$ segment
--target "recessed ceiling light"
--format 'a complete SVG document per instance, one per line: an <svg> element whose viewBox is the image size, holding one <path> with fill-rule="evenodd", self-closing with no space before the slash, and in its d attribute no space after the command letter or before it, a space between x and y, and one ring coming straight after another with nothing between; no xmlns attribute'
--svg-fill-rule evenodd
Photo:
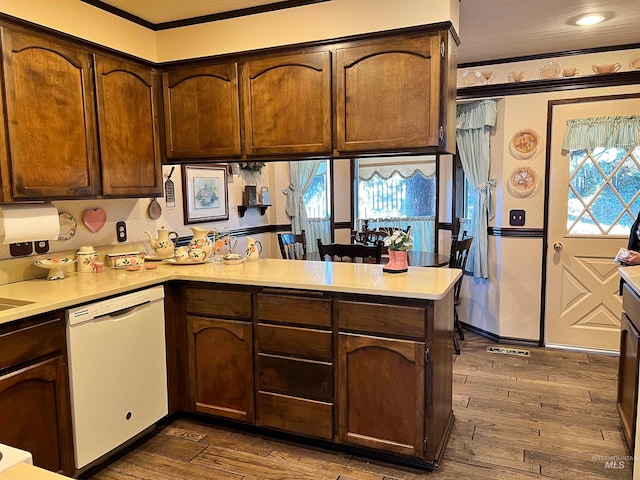
<svg viewBox="0 0 640 480"><path fill-rule="evenodd" d="M608 11L604 12L595 12L584 14L577 15L569 19L567 22L569 25L578 26L591 26L608 20L614 17L613 13Z"/></svg>
<svg viewBox="0 0 640 480"><path fill-rule="evenodd" d="M587 26L596 24L601 22L605 20L604 16L600 14L588 14L583 16L576 20L576 24L582 26Z"/></svg>

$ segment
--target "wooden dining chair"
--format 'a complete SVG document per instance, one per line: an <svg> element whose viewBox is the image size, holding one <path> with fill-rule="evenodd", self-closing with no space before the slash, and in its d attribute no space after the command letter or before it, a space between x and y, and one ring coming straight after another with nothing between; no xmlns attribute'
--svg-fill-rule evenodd
<svg viewBox="0 0 640 480"><path fill-rule="evenodd" d="M306 260L307 256L306 247L306 240L305 231L302 229L301 234L287 233L278 233L278 241L281 253L283 259Z"/></svg>
<svg viewBox="0 0 640 480"><path fill-rule="evenodd" d="M363 263L381 263L382 249L382 244L378 244L371 246L356 244L323 244L321 239L317 239L318 251L322 261L331 261L359 263L358 258Z"/></svg>
<svg viewBox="0 0 640 480"><path fill-rule="evenodd" d="M456 354L460 355L460 347L458 338L456 338L456 330L461 340L464 340L464 335L458 315L457 308L460 304L460 296L464 271L470 248L473 241L473 237L468 237L460 239L453 235L451 246L449 262L449 268L457 268L463 270L463 274L456 282L454 286L454 332L453 341Z"/></svg>

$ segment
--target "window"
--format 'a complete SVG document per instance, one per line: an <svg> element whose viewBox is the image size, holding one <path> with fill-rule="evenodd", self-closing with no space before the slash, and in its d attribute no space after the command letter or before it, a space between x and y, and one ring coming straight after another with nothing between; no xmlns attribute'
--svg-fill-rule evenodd
<svg viewBox="0 0 640 480"><path fill-rule="evenodd" d="M436 189L436 156L421 156L419 157L387 157L356 160L356 189L357 195L355 205L356 230L360 230L358 221L369 220L369 229L386 228L412 228L414 250L435 251Z"/></svg>
<svg viewBox="0 0 640 480"><path fill-rule="evenodd" d="M303 196L303 198L306 208L308 219L327 219L330 215L330 204L329 200L330 196L329 192L330 185L328 160L324 160L320 164L313 180L311 184Z"/></svg>
<svg viewBox="0 0 640 480"><path fill-rule="evenodd" d="M569 182L567 210L567 232L571 234L610 235L621 235L628 236L636 214L640 209L640 145L633 149L596 147L593 151L583 150L571 150L569 157Z"/></svg>

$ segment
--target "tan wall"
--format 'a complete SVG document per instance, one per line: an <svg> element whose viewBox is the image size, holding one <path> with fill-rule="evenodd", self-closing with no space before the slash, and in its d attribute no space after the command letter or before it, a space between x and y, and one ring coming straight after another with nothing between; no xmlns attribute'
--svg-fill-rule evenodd
<svg viewBox="0 0 640 480"><path fill-rule="evenodd" d="M619 87L597 88L507 96L498 99L498 125L491 137L491 178L496 178L496 218L488 224L495 227L514 228L509 226L509 209L523 209L527 212L525 228L542 229L544 225L546 159L545 155L547 140L546 134L548 102L552 100L587 97L596 97L624 93L640 92L640 85ZM489 280L465 277L462 294L463 304L459 310L462 321L503 337L537 340L540 334L543 246L543 238L522 238L489 236ZM640 49L584 55L553 58L562 68L576 66L580 75L589 75L593 64L621 62L624 70L629 70L629 60L640 54ZM506 188L506 180L514 169L523 166L531 167L538 175L539 184L537 190L529 197L521 198L511 195ZM540 68L552 59L479 67L474 69L494 71L491 83L506 83L510 71L527 71L526 81L536 79ZM536 152L530 159L522 160L514 157L509 151L509 142L515 133L522 129L532 129L539 134L540 144ZM465 69L460 69L458 87L465 87L462 75ZM448 203L449 198L441 200Z"/></svg>
<svg viewBox="0 0 640 480"><path fill-rule="evenodd" d="M191 26L155 32L77 0L2 0L0 7L1 12L155 62L162 62L188 58L193 58L339 37L363 33L445 21L451 21L457 30L459 0L337 0L288 9Z"/></svg>
<svg viewBox="0 0 640 480"><path fill-rule="evenodd" d="M457 27L459 0L333 0L306 6L203 24L162 31L157 33L158 61L165 61L242 51L339 37L369 32L381 31L410 26L450 21Z"/></svg>
<svg viewBox="0 0 640 480"><path fill-rule="evenodd" d="M60 31L81 38L151 61L157 61L156 46L156 35L153 31L133 23L77 0L1 0L0 5L0 12Z"/></svg>

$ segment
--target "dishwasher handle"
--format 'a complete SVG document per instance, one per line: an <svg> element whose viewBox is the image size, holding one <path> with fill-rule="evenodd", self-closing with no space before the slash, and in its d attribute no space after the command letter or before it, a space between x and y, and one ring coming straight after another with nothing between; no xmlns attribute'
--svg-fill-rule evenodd
<svg viewBox="0 0 640 480"><path fill-rule="evenodd" d="M120 320L133 314L138 310L144 308L151 303L148 301L139 304L118 310L101 315L94 317L94 320L100 320L107 319Z"/></svg>

